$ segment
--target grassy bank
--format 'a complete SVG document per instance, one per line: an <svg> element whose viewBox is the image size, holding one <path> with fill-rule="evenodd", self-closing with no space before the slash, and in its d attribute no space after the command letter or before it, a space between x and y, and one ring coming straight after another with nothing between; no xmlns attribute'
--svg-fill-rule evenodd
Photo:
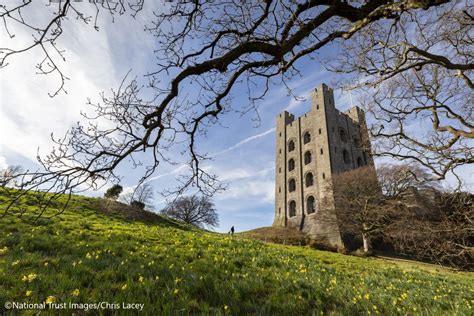
<svg viewBox="0 0 474 316"><path fill-rule="evenodd" d="M103 213L97 199L73 197L72 207L60 216L31 223L32 215L24 215L22 219L11 216L0 218L0 313L4 311L5 302L21 302L92 303L99 302L144 304L144 312L155 314L217 314L228 315L254 314L263 315L326 314L360 315L375 314L473 315L474 300L474 275L470 273L458 273L440 268L428 270L412 265L408 268L389 261L351 257L307 248L268 244L258 241L194 230L157 216L126 218L118 213ZM21 205L30 210L26 214L35 212L34 198L30 195L21 201ZM121 308L114 311L125 314L130 312Z"/></svg>

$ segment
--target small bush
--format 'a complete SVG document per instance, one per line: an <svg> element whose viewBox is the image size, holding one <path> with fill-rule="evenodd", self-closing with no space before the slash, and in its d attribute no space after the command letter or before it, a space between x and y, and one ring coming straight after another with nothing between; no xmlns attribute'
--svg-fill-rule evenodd
<svg viewBox="0 0 474 316"><path fill-rule="evenodd" d="M364 257L362 258L369 257L370 257L374 255L375 254L371 251L365 252L363 248L360 248L353 252L352 251L352 255L359 257Z"/></svg>

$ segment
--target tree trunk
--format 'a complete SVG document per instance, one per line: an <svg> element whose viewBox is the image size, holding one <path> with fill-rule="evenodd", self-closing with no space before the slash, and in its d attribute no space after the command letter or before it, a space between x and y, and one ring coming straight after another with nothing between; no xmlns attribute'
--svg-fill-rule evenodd
<svg viewBox="0 0 474 316"><path fill-rule="evenodd" d="M362 233L363 244L363 248L365 253L368 253L370 250L370 240L369 235L365 232Z"/></svg>

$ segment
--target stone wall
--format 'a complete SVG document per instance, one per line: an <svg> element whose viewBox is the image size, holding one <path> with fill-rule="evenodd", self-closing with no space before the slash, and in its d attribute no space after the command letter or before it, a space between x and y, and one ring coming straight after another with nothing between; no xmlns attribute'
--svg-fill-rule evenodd
<svg viewBox="0 0 474 316"><path fill-rule="evenodd" d="M343 114L335 108L333 90L323 84L312 91L312 103L310 111L297 118L286 111L279 114L277 118L276 133L276 168L275 215L274 226L285 226L294 228L307 233L315 240L333 247L343 247L337 222L331 180L332 174L349 170L366 165L373 165L373 161L370 155L370 147L364 113L360 108L355 107ZM314 208L311 207L311 199L314 199ZM311 175L314 182L311 186Z"/></svg>

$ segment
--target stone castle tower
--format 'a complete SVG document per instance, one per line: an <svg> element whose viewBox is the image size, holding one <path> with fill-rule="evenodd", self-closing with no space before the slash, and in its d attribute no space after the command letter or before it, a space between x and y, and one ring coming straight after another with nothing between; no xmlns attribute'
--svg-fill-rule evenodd
<svg viewBox="0 0 474 316"><path fill-rule="evenodd" d="M353 107L349 111L342 113L335 108L333 90L323 84L312 91L312 103L311 110L300 117L296 117L285 110L277 116L276 135L276 176L275 215L274 226L283 226L295 228L309 234L311 238L321 243L334 247L342 247L343 245L336 215L331 180L333 174L373 164L364 111L358 107Z"/></svg>

